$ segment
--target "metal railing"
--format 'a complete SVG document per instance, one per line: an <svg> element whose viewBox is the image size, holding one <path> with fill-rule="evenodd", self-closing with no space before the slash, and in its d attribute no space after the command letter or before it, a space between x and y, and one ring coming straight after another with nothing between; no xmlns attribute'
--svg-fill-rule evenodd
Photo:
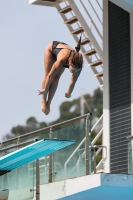
<svg viewBox="0 0 133 200"><path fill-rule="evenodd" d="M86 137L84 137L82 141L81 141L77 147L70 156L65 163L64 168L64 169L66 173L66 169L68 164L72 158L76 153L82 145L86 140ZM92 149L96 146L98 147L98 145L96 145L95 144L98 140L100 136L101 136L103 131L103 126L99 131L96 136L90 144L90 140L89 143L89 148L88 153L90 149L90 152L92 147ZM103 115L102 115L93 126L90 131L91 134L92 132L96 127L103 119ZM102 149L99 145L99 147L100 148L96 148L98 149L95 155L95 160L96 158ZM77 162L77 167L78 169L78 165L82 156L83 158L85 155L85 149L84 151L80 157ZM92 156L92 160L94 159Z"/></svg>
<svg viewBox="0 0 133 200"><path fill-rule="evenodd" d="M100 151L105 148L106 150L106 146L100 145L95 145L91 148L93 149L93 153L94 165L94 174L98 173L97 172L97 169L96 158L98 154L97 155L96 149L98 149ZM105 160L107 155L107 153L106 151L105 158L104 158L100 161L104 162L102 161Z"/></svg>
<svg viewBox="0 0 133 200"><path fill-rule="evenodd" d="M78 120L79 120L80 127L81 125L80 123L81 119L85 119L85 128L84 126L85 132L85 174L87 175L91 173L90 167L91 165L91 149L89 148L91 145L91 118L92 114L90 113L83 115L54 125L38 130L22 135L13 138L3 142L0 145L0 152L2 156L2 153L6 153L6 154L11 152L11 150L17 148L17 149L32 143L41 138L39 137L45 137L46 133L48 134L50 139L52 139L53 138L54 130L58 129L56 128L60 128L60 129L66 125L73 124ZM39 174L40 174L39 169L39 160L36 160L36 167L35 165L36 171L36 200L39 200L40 183L40 179ZM48 181L49 183L52 182L52 177L54 173L55 176L57 172L55 173L52 168L53 164L53 154L50 154L49 157L49 176ZM58 136L58 131L57 134Z"/></svg>
<svg viewBox="0 0 133 200"><path fill-rule="evenodd" d="M17 141L21 141L19 140L28 136L33 136L38 133L41 133L48 130L51 132L49 132L51 136L52 127L53 128L55 128L60 126L63 125L70 124L68 123L73 122L79 119L88 118L88 116L92 116L92 113L90 113L83 115L69 120L53 125L49 126L45 128L44 128L34 131L31 132L23 135L21 135L17 137L15 137L13 138L0 143L1 148L2 150L2 146L7 143L9 143L16 140L18 145L19 142Z"/></svg>
<svg viewBox="0 0 133 200"><path fill-rule="evenodd" d="M103 4L103 0L73 0L66 0L68 1L64 1L58 5L56 7L59 13L69 30L76 42L77 43L79 39L81 33L82 31L82 40L84 41L82 45L81 46L81 50L84 55L84 56L92 70L94 74L94 75L98 80L102 88L103 84L103 8L102 10Z"/></svg>

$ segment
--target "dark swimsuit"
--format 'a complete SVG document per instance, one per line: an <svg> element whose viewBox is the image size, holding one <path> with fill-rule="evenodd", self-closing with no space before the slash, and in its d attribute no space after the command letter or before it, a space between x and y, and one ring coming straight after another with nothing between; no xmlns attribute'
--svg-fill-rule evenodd
<svg viewBox="0 0 133 200"><path fill-rule="evenodd" d="M69 48L57 48L55 47L59 44L65 44L66 46L66 43L61 42L57 41L53 41L52 49L52 53L56 60L57 58L57 56L59 52L63 49L67 49ZM71 53L73 50L68 49L70 50L70 53L65 64L64 63L63 67L68 68L69 68L68 62L69 56L70 58Z"/></svg>

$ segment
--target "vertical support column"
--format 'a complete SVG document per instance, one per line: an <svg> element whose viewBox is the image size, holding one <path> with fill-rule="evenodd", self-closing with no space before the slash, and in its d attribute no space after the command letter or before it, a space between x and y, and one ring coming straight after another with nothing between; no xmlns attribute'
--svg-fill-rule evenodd
<svg viewBox="0 0 133 200"><path fill-rule="evenodd" d="M52 181L52 154L50 154L49 157L49 183L53 182ZM50 129L50 133L49 137L51 140L52 136L52 126Z"/></svg>
<svg viewBox="0 0 133 200"><path fill-rule="evenodd" d="M92 151L91 138L91 133L92 123L91 125L92 121L92 114L90 114L89 121L89 165L90 175L92 172Z"/></svg>
<svg viewBox="0 0 133 200"><path fill-rule="evenodd" d="M103 145L107 147L107 154L108 155L103 155L104 159L105 157L106 156L106 160L104 162L104 173L109 173L110 171L110 114L109 97L110 99L109 92L109 44L108 21L108 0L103 0L103 72L104 76L103 93L103 128L104 126L103 133Z"/></svg>
<svg viewBox="0 0 133 200"><path fill-rule="evenodd" d="M85 147L85 163L86 171L86 175L89 175L89 127L88 118L89 118L87 115L86 120L86 134Z"/></svg>
<svg viewBox="0 0 133 200"><path fill-rule="evenodd" d="M40 179L39 166L39 159L37 159L36 162L36 200L40 200Z"/></svg>
<svg viewBox="0 0 133 200"><path fill-rule="evenodd" d="M131 135L133 135L133 12L131 13L130 14L130 34L131 48Z"/></svg>
<svg viewBox="0 0 133 200"><path fill-rule="evenodd" d="M86 120L86 133L85 148L85 161L86 175L92 174L91 173L91 163L92 165L91 158L91 120L89 116L90 115L87 115Z"/></svg>
<svg viewBox="0 0 133 200"><path fill-rule="evenodd" d="M94 162L94 174L96 174L96 151L95 147L93 148L94 154L93 152Z"/></svg>
<svg viewBox="0 0 133 200"><path fill-rule="evenodd" d="M130 14L130 33L131 49L131 135L133 135L133 12L131 13ZM128 158L128 173L133 173L132 167L133 165L133 155L132 151L133 147L133 143L132 140L131 140L129 145L127 145L131 147L129 148L128 149L128 155L129 153Z"/></svg>

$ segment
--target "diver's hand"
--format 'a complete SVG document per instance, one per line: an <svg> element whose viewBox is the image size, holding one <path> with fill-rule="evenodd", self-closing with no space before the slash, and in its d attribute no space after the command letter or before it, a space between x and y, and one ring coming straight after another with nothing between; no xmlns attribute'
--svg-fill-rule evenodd
<svg viewBox="0 0 133 200"><path fill-rule="evenodd" d="M39 90L37 91L38 95L40 95L45 94L45 90Z"/></svg>
<svg viewBox="0 0 133 200"><path fill-rule="evenodd" d="M67 95L69 94L65 93L65 97L68 98L72 97L70 96L72 95Z"/></svg>

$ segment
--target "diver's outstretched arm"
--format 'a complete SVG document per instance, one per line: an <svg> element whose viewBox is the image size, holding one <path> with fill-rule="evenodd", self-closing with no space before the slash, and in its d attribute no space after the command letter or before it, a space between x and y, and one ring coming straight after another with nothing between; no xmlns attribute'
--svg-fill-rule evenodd
<svg viewBox="0 0 133 200"><path fill-rule="evenodd" d="M65 97L68 98L70 98L75 86L75 84L80 74L81 70L77 72L73 74L72 74L69 86L67 92L65 93Z"/></svg>

